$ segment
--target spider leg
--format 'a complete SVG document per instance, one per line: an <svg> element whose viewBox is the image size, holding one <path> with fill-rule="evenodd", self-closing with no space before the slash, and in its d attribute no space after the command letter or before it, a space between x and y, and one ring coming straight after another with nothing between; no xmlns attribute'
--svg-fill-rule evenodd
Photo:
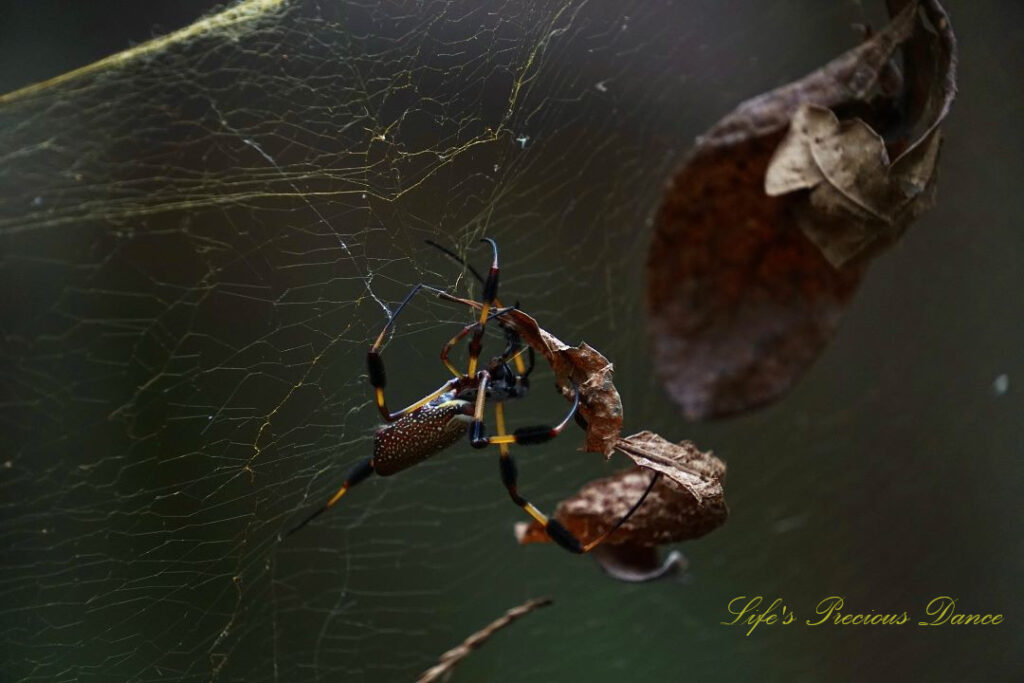
<svg viewBox="0 0 1024 683"><path fill-rule="evenodd" d="M595 539L585 544L558 520L547 516L519 494L518 483L518 472L509 449L510 442L526 445L545 442L559 435L580 408L580 390L572 386L572 408L557 426L520 427L510 434L505 429L505 405L500 401L495 404L495 420L498 430L498 436L485 436L482 416L483 412L483 397L488 378L485 370L479 376L479 387L476 397L476 405L469 431L471 444L478 449L494 443L498 444L502 479L512 501L544 527L552 541L571 553L588 553L598 546L629 519L639 509L662 473L655 472L639 500L607 530Z"/></svg>
<svg viewBox="0 0 1024 683"><path fill-rule="evenodd" d="M522 380L526 380L534 368L535 360L534 351L532 347L524 347L522 340L519 334L499 320L498 323L503 329L506 337L506 347L501 357L504 362L513 361L516 367L516 371ZM528 352L529 362L528 368L522 358L523 352ZM512 308L518 308L518 301L516 306Z"/></svg>
<svg viewBox="0 0 1024 683"><path fill-rule="evenodd" d="M528 364L520 371L521 378L525 380L532 372L535 366L535 353L533 347L527 347L527 353L529 360ZM517 369L521 360L521 353L515 357L517 361Z"/></svg>
<svg viewBox="0 0 1024 683"><path fill-rule="evenodd" d="M437 398L443 394L454 389L458 383L458 379L453 378L440 386L439 388L401 410L389 414L387 419L390 423L418 409Z"/></svg>
<svg viewBox="0 0 1024 683"><path fill-rule="evenodd" d="M492 246L493 260L487 277L484 283L482 293L483 304L478 321L478 325L469 344L470 357L467 376L475 376L478 361L482 347L482 339L490 311L495 304L497 298L499 274L498 257L498 250L495 241L490 238L485 238L481 241L487 242Z"/></svg>
<svg viewBox="0 0 1024 683"><path fill-rule="evenodd" d="M484 394L486 386L486 379L480 385L477 398L478 402L478 409L474 415L474 419L470 426L469 432L471 444L474 448L483 448L489 445L515 444L524 445L531 445L543 443L552 439L560 434L577 413L580 399L579 391L573 385L573 404L568 413L559 424L553 426L541 425L516 428L512 434L504 434L488 437L482 419L482 405L480 405L480 396ZM487 371L481 371L482 376Z"/></svg>
<svg viewBox="0 0 1024 683"><path fill-rule="evenodd" d="M558 520L547 516L526 499L519 494L517 484L518 474L515 462L509 451L508 441L495 441L499 444L500 456L499 464L502 480L512 500L542 526L551 539L564 549L577 554L586 553L599 545L627 521L641 506L661 475L660 471L655 473L644 493L622 517L609 529L594 539L586 543L581 541ZM507 436L505 424L503 403L499 402L495 404L495 418L498 437Z"/></svg>
<svg viewBox="0 0 1024 683"><path fill-rule="evenodd" d="M510 453L509 444L500 442L499 446L500 456L500 468L503 482L506 487L513 502L522 508L539 523L547 528L550 519L531 503L517 493L517 470L515 462ZM504 402L496 402L495 407L495 416L497 432L499 436L507 435L504 414Z"/></svg>
<svg viewBox="0 0 1024 683"><path fill-rule="evenodd" d="M484 326L479 322L474 322L467 325L457 334L446 343L442 349L440 356L442 362L456 378L462 378L470 375L463 375L454 365L449 358L450 351L464 338L471 332L482 332ZM496 318L514 309L513 307L494 308L489 315L488 320Z"/></svg>
<svg viewBox="0 0 1024 683"><path fill-rule="evenodd" d="M480 327L480 323L475 322L466 326L457 334L446 343L442 349L440 356L442 362L449 371L457 378L462 378L462 374L449 359L449 354L454 347L465 337L471 332Z"/></svg>
<svg viewBox="0 0 1024 683"><path fill-rule="evenodd" d="M374 473L373 463L372 458L367 458L353 467L348 474L344 482L338 490L323 506L312 513L301 522L286 533L285 537L289 536L301 529L329 509L341 499L349 489L355 486Z"/></svg>
<svg viewBox="0 0 1024 683"><path fill-rule="evenodd" d="M427 238L426 243L440 251L467 269L482 285L486 285L484 277L471 265L451 250ZM521 357L521 352L514 355L507 350L503 355L503 360L512 359L516 366L517 373L525 377L532 369L532 348L531 352L531 363L529 371ZM518 335L512 330L502 325L510 342L513 335L518 341ZM496 307L503 307L496 296L492 305ZM446 366L458 376L457 372L446 362ZM520 303L516 303L512 308L518 308ZM485 240L492 244L493 240Z"/></svg>
<svg viewBox="0 0 1024 683"><path fill-rule="evenodd" d="M447 385L404 410L392 413L387 406L384 390L386 386L386 374L383 362L380 356L380 350L386 337L393 327L398 316L415 295L422 291L426 291L434 294L439 298L458 303L474 308L481 305L477 302L460 298L439 289L421 283L414 286L395 310L389 317L388 321L367 353L367 365L370 384L374 391L374 398L379 411L385 421L392 422L412 410L428 402L442 393Z"/></svg>

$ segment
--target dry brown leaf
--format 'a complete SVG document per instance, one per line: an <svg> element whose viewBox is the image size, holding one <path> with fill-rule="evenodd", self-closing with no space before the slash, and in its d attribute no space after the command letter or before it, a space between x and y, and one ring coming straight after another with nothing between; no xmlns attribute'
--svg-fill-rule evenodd
<svg viewBox="0 0 1024 683"><path fill-rule="evenodd" d="M937 126L947 112L955 90L955 42L945 14L936 1L893 2L895 18L879 32L809 76L741 104L703 135L672 179L659 212L648 258L648 309L655 367L670 394L690 419L703 419L741 412L777 399L802 375L834 333L870 255L894 240L929 203L939 142ZM766 170L793 117L806 104L837 111L841 120L860 117L869 128L847 127L819 146L791 149L779 162L769 186L788 194L773 197L765 194ZM837 144L840 137L854 144L873 138L867 130L881 133L891 168L875 148L865 156L865 165L848 168L841 161L849 147ZM892 56L902 47L905 78L893 79ZM842 230L834 227L838 207L863 219L856 227L844 217ZM872 173L884 175L886 191L875 190ZM842 189L826 196L823 186Z"/></svg>
<svg viewBox="0 0 1024 683"><path fill-rule="evenodd" d="M502 322L519 334L523 341L546 359L553 369L558 386L562 387L567 398L571 398L570 381L580 392L580 413L587 423L587 430L584 450L588 452L599 452L610 458L620 433L623 419L621 399L612 381L613 366L603 355L585 343L573 348L539 326L534 318L514 308L501 316Z"/></svg>
<svg viewBox="0 0 1024 683"><path fill-rule="evenodd" d="M789 132L776 150L766 172L765 191L771 197L801 190L811 190L801 206L792 213L795 223L818 248L832 265L838 268L880 243L893 243L917 217L934 204L935 174L940 143L939 131L933 131L923 145L898 165L890 163L884 140L869 126L859 119L841 122L829 109L805 104L795 115Z"/></svg>
<svg viewBox="0 0 1024 683"><path fill-rule="evenodd" d="M722 485L726 470L725 464L711 453L699 451L693 443L684 440L675 445L659 435L649 431L643 431L619 440L615 445L616 449L631 458L639 467L660 472L688 491L699 505L703 505L708 501L722 501L724 496Z"/></svg>
<svg viewBox="0 0 1024 683"><path fill-rule="evenodd" d="M612 527L642 495L657 471L664 475L654 486L643 505L597 549L608 547L594 556L611 575L624 580L648 580L664 574L678 561L675 557L661 563L656 554L641 549L701 537L725 523L728 516L723 487L725 464L710 453L701 452L688 441L673 444L650 432L645 431L619 440L615 448L628 455L640 466L588 483L575 495L561 502L553 515L579 539L597 538ZM517 526L516 535L521 544L550 541L543 527L534 522Z"/></svg>

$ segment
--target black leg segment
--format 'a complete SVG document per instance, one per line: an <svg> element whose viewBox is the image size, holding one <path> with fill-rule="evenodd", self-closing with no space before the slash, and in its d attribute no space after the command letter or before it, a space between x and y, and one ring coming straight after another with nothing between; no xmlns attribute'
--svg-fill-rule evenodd
<svg viewBox="0 0 1024 683"><path fill-rule="evenodd" d="M563 548L575 554L581 554L585 552L582 544L567 528L554 518L549 518L545 529L550 538Z"/></svg>
<svg viewBox="0 0 1024 683"><path fill-rule="evenodd" d="M356 464L349 472L343 484L339 489L326 504L311 514L285 534L286 537L291 535L298 531L329 509L351 488L357 485L374 473L374 470L372 458L367 458Z"/></svg>

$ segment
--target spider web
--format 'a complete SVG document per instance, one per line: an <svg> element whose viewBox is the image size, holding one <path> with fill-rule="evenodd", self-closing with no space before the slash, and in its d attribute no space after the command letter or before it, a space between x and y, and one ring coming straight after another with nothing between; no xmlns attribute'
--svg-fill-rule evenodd
<svg viewBox="0 0 1024 683"><path fill-rule="evenodd" d="M503 299L516 302L567 343L586 340L614 360L629 431L647 428L699 441L711 428L682 426L651 381L641 306L647 231L664 182L693 135L751 92L783 82L853 41L846 24L859 18L860 8L777 1L725 8L719 4L453 3L245 2L71 77L5 96L0 110L3 348L2 593L5 680L409 680L473 630L526 598L553 594L564 616L532 616L468 659L456 676L468 680L651 678L677 657L685 638L690 671L722 671L715 652L736 641L716 624L735 585L713 583L713 566L743 561L744 551L714 538L702 542L705 590L681 590L678 582L638 588L608 582L591 564L548 547L516 548L510 529L522 516L500 486L496 457L459 446L397 477L370 479L304 532L281 542L278 535L335 491L350 464L370 454L377 419L365 376L365 352L396 302L418 281L474 296L480 287L461 266L423 244L432 238L481 266L489 259L478 239L491 236L501 245ZM437 351L468 319L465 311L421 296L409 309L384 352L393 407L414 400L447 379ZM578 432L518 453L522 491L545 510L585 481L622 465L577 452ZM566 410L540 369L531 396L508 407L512 424L549 423ZM807 665L797 637L773 651ZM832 31L803 37L794 19ZM780 34L792 43L792 53L772 55ZM748 663L769 657L763 646L749 646Z"/></svg>

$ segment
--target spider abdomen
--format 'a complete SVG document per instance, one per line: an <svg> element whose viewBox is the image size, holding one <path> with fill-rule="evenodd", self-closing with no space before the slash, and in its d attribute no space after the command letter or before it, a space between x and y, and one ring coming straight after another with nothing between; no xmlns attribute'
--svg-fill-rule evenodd
<svg viewBox="0 0 1024 683"><path fill-rule="evenodd" d="M377 431L374 442L373 469L378 475L387 476L401 471L419 463L453 444L465 435L469 423L472 419L471 402L453 398L448 394L427 404L392 423L384 426Z"/></svg>

